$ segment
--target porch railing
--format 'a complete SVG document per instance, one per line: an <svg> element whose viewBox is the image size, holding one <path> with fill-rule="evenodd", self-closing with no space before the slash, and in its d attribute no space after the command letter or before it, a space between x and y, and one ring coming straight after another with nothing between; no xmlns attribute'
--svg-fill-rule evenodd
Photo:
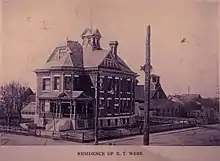
<svg viewBox="0 0 220 161"><path fill-rule="evenodd" d="M94 115L92 114L86 114L88 115L82 114L72 114L71 118L74 119L83 119L94 118ZM54 118L55 114L56 113L49 112L47 113L40 113L40 117L43 118L45 117L46 119L49 118ZM70 114L60 114L62 115L57 114L58 119L60 115L61 119L62 117L66 118L70 118Z"/></svg>

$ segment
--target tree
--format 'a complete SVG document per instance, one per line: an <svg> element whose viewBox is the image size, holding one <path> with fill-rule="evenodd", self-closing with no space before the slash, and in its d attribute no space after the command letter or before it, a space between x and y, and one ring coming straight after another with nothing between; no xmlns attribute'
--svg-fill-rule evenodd
<svg viewBox="0 0 220 161"><path fill-rule="evenodd" d="M23 107L29 103L31 101L30 98L31 93L30 92L30 88L22 85L18 82L13 81L4 85L0 86L0 92L1 100L3 104L4 108L4 111L7 117L8 125L11 125L11 121L13 117L14 116L18 116L19 122L20 124L22 120L21 110L22 112Z"/></svg>

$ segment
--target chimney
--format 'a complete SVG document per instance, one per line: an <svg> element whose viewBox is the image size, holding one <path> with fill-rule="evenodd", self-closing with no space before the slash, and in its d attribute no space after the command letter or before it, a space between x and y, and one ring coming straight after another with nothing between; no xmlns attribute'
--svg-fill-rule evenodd
<svg viewBox="0 0 220 161"><path fill-rule="evenodd" d="M111 51L115 58L117 58L117 51L118 41L112 41L109 43L111 50Z"/></svg>

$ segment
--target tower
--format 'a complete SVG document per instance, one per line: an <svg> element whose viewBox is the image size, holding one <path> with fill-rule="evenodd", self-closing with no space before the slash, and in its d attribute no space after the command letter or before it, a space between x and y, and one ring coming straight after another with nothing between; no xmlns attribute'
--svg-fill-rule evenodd
<svg viewBox="0 0 220 161"><path fill-rule="evenodd" d="M83 41L82 46L85 47L89 47L93 49L91 50L101 50L100 41L101 37L102 37L98 29L93 30L88 28L86 28L82 34L81 37Z"/></svg>

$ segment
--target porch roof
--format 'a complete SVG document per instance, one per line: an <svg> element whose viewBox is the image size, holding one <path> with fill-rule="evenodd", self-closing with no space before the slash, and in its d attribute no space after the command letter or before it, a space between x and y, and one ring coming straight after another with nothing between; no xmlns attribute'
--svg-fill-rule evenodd
<svg viewBox="0 0 220 161"><path fill-rule="evenodd" d="M72 95L71 96L71 92L64 92L56 91L58 92L54 91L51 91L53 92L48 92L41 95L40 96L39 98L42 99L81 99L92 100L93 98L87 95L82 91L72 91Z"/></svg>

